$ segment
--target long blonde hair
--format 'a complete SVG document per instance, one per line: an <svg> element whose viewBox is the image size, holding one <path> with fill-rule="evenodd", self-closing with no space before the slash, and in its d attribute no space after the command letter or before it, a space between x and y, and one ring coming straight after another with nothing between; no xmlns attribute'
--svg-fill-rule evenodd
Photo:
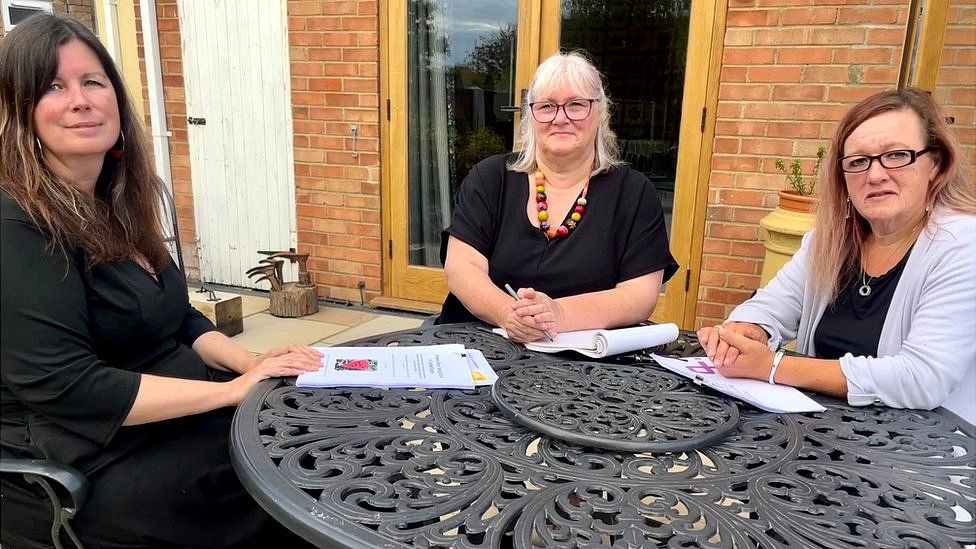
<svg viewBox="0 0 976 549"><path fill-rule="evenodd" d="M616 137L609 124L611 103L606 94L602 76L593 64L579 51L557 53L541 63L535 73L527 93L522 109L518 138L515 146L516 158L508 167L515 172L530 173L537 169L536 149L537 145L533 124L534 121L528 105L547 96L562 87L568 87L583 97L594 99L593 108L600 117L595 142L595 159L592 175L603 172L622 163L620 159Z"/></svg>
<svg viewBox="0 0 976 549"><path fill-rule="evenodd" d="M833 299L837 295L841 281L859 269L862 251L871 231L869 224L849 203L845 175L840 166L844 143L854 130L867 120L886 112L909 109L920 117L925 133L925 146L932 149L939 169L937 175L929 185L926 196L926 213L922 222L924 226L933 210L942 207L968 214L976 214L976 190L965 174L964 159L960 156L958 143L946 120L945 111L927 91L915 88L881 92L865 99L850 109L839 123L823 164L820 180L820 197L815 220L815 232L810 254L810 283L817 294Z"/></svg>
<svg viewBox="0 0 976 549"><path fill-rule="evenodd" d="M0 41L0 188L16 201L36 226L49 235L53 247L66 254L76 246L88 251L91 265L143 255L157 273L171 261L162 234L159 209L162 185L153 172L145 144L144 130L133 112L120 72L101 43L84 25L66 16L40 14L25 20ZM82 42L96 54L116 93L122 135L115 146L125 148L118 159L107 153L96 186L94 197L88 196L54 174L45 162L43 147L34 126L34 110L58 72L60 47L74 40Z"/></svg>

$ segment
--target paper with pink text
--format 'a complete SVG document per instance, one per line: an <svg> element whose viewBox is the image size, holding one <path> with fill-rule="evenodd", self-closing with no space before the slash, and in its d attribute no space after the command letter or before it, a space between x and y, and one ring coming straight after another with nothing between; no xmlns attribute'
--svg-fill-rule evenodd
<svg viewBox="0 0 976 549"><path fill-rule="evenodd" d="M776 413L819 412L825 411L824 407L794 387L783 385L774 385L754 379L724 377L707 357L694 357L682 359L664 357L652 354L651 357L660 365L668 370L693 380L697 384L703 385L748 403L760 409Z"/></svg>

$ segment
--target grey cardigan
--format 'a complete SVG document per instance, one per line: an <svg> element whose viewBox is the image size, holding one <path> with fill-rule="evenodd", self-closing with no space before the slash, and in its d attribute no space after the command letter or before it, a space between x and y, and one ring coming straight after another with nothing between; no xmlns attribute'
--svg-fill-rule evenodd
<svg viewBox="0 0 976 549"><path fill-rule="evenodd" d="M941 405L976 424L976 216L951 212L943 209L933 213L913 248L896 288L881 331L877 357L854 356L849 353L840 358L840 365L847 379L848 401L851 405L884 404L892 407L930 409ZM769 345L773 349L795 338L798 352L814 356L813 334L828 303L828 298L815 295L807 281L809 247L815 235L812 231L804 237L800 249L769 283L731 313L729 320L757 323L771 334Z"/></svg>

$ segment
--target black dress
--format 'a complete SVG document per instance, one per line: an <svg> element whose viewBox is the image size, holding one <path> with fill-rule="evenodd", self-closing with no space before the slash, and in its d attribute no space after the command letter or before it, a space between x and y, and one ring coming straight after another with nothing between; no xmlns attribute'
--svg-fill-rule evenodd
<svg viewBox="0 0 976 549"><path fill-rule="evenodd" d="M184 276L171 264L156 279L132 260L89 267L86 252L75 250L66 255L50 248L50 241L6 193L0 192L0 273L0 353L2 372L0 379L0 450L4 457L52 459L75 466L89 477L93 488L89 501L72 522L85 544L94 547L131 546L230 546L252 541L263 532L270 520L243 489L230 464L228 445L232 409L136 426L121 426L138 393L141 373L200 380L212 379L213 372L190 347L197 337L215 328L211 322L189 306ZM6 476L3 480L2 521L3 545L15 547L50 544L50 511L37 495L40 489Z"/></svg>
<svg viewBox="0 0 976 549"><path fill-rule="evenodd" d="M501 289L507 282L514 288L531 287L555 298L611 289L621 282L664 269L664 282L675 273L678 267L669 250L668 237L663 210L653 184L641 173L624 166L594 176L589 183L586 210L577 227L565 238L548 239L542 231L530 223L526 211L529 189L526 174L510 171L505 167L512 155L496 155L480 162L472 169L458 190L451 223L442 236L442 261L446 253L448 234L468 244L488 259L490 280ZM438 323L477 320L452 293L445 302Z"/></svg>

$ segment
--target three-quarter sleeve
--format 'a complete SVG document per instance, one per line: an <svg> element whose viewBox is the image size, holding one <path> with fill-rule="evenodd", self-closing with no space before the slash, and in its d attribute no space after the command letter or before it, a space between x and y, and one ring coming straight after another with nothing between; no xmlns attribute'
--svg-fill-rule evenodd
<svg viewBox="0 0 976 549"><path fill-rule="evenodd" d="M98 444L107 444L125 419L136 397L140 382L139 373L111 367L96 356L90 335L86 290L82 279L80 257L65 254L49 245L49 241L33 224L4 216L0 233L2 260L0 270L0 350L3 384L31 414L37 414L62 429Z"/></svg>
<svg viewBox="0 0 976 549"><path fill-rule="evenodd" d="M638 172L630 171L630 177L639 176L639 181L624 181L624 184L633 186L635 190L633 197L637 205L618 265L619 281L625 281L664 269L663 283L667 281L677 272L678 266L669 249L669 239L663 209L652 183Z"/></svg>

